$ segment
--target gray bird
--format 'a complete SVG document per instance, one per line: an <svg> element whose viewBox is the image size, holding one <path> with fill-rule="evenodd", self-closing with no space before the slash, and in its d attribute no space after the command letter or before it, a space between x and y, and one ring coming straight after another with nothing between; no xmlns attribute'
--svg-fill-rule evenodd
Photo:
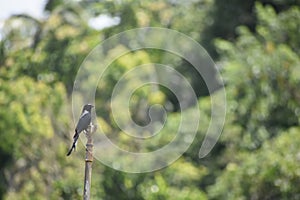
<svg viewBox="0 0 300 200"><path fill-rule="evenodd" d="M86 104L83 108L82 112L76 127L74 136L73 137L73 143L67 155L68 157L72 152L74 148L75 151L76 147L77 141L79 137L79 134L83 131L87 131L89 124L90 126L91 120L91 110L94 106L90 104Z"/></svg>

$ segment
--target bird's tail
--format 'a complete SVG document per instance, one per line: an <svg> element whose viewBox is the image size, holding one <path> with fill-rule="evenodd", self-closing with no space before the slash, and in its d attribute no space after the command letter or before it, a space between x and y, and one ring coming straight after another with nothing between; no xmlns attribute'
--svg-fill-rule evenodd
<svg viewBox="0 0 300 200"><path fill-rule="evenodd" d="M74 148L74 152L76 150L76 146L78 138L79 138L79 133L78 135L77 131L75 131L75 134L73 138L73 143L69 151L68 150L67 156L69 156L72 152Z"/></svg>

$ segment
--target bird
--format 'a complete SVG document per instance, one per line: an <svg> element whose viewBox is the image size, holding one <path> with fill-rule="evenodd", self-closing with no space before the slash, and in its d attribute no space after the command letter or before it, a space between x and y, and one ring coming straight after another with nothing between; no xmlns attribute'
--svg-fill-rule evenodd
<svg viewBox="0 0 300 200"><path fill-rule="evenodd" d="M79 134L83 131L87 131L88 128L91 122L91 110L94 106L90 104L87 104L83 107L81 115L79 119L75 129L75 133L73 137L73 143L70 149L67 154L68 157L72 152L72 151L76 149L76 145L79 137Z"/></svg>

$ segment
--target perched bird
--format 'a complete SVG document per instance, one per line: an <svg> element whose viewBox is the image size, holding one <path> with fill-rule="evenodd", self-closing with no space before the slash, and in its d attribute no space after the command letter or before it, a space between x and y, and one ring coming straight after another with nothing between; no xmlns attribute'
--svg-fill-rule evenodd
<svg viewBox="0 0 300 200"><path fill-rule="evenodd" d="M79 134L83 131L87 131L89 124L90 126L91 120L91 110L94 106L90 104L86 104L83 108L82 112L76 127L74 136L73 137L73 143L67 155L68 157L72 152L74 148L75 151L76 147L77 141L79 137Z"/></svg>

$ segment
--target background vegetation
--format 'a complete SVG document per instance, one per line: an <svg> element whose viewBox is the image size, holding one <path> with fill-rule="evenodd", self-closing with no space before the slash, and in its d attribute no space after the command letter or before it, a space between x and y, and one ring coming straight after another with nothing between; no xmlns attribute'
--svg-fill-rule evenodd
<svg viewBox="0 0 300 200"><path fill-rule="evenodd" d="M227 99L227 115L224 129L219 141L211 153L204 159L198 159L198 153L210 116L210 100L205 85L200 77L194 74L191 66L183 60L169 56L176 64L176 68L189 78L197 94L201 108L201 123L195 140L186 153L169 167L155 172L143 174L130 174L116 171L99 163L94 161L92 183L92 199L287 199L300 199L300 37L300 0L263 0L259 1L219 0L194 0L188 1L166 0L144 1L80 1L76 3L66 3L61 0L48 0L45 5L46 19L36 19L24 14L10 16L1 31L0 56L0 199L82 199L84 148L81 143L77 152L68 159L65 155L70 144L73 127L70 104L73 84L78 68L85 57L99 42L117 33L133 28L150 26L171 28L186 34L202 44L212 56L219 66L226 85ZM127 55L115 61L108 72L103 85L97 89L97 115L113 137L124 140L111 122L111 113L108 105L113 87L120 75L131 67L143 63L163 61L160 51L141 50ZM165 134L177 128L178 112L176 101L172 95L162 88L157 93L148 93L149 87L136 92L136 101L132 102L133 118L140 124L147 123L147 115L141 114L145 107L157 102L166 105L171 105L170 116L172 122L166 127ZM105 15L115 19L117 23L109 27L98 30L89 25L90 20L99 15Z"/></svg>

